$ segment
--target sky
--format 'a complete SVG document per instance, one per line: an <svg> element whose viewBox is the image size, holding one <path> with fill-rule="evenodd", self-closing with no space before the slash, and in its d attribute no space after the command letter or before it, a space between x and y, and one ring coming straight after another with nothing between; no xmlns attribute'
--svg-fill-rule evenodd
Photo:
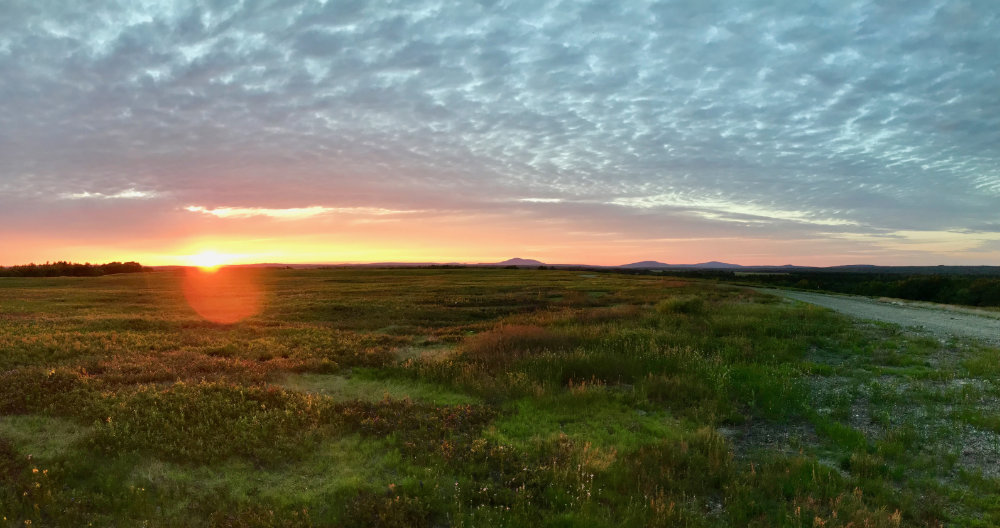
<svg viewBox="0 0 1000 528"><path fill-rule="evenodd" d="M932 264L1000 264L1000 6L994 1L605 1L245 1L239 2L6 0L0 4L0 266L57 260L91 261L136 260L149 265L184 264L207 251L233 262L333 263L390 261L491 262L519 256L554 263L623 264L640 260L685 263L719 260L749 265Z"/></svg>

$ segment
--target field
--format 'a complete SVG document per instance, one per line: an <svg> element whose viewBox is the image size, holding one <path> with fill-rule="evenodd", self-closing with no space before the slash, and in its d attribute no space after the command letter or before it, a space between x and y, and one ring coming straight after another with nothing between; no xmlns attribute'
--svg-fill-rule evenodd
<svg viewBox="0 0 1000 528"><path fill-rule="evenodd" d="M890 325L852 321L831 311L712 281L546 270L470 269L352 270L220 270L216 279L259 287L259 297L232 286L258 312L235 324L211 323L194 311L185 298L184 271L73 278L0 278L0 513L8 526L870 526L995 526L1000 524L1000 350L967 341L933 339Z"/></svg>

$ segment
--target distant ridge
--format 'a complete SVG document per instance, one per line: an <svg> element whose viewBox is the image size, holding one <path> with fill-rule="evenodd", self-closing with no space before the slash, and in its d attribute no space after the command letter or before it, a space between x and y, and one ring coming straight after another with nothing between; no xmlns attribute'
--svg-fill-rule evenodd
<svg viewBox="0 0 1000 528"><path fill-rule="evenodd" d="M691 267L706 268L724 269L725 268L743 268L744 266L736 264L727 263L716 261L711 261L703 263L691 265Z"/></svg>
<svg viewBox="0 0 1000 528"><path fill-rule="evenodd" d="M642 261L620 266L620 268L639 269L672 268L689 268L712 269L735 269L742 268L745 266L716 261L694 264L669 264L656 261Z"/></svg>
<svg viewBox="0 0 1000 528"><path fill-rule="evenodd" d="M561 263L549 264L533 259L514 258L499 262L492 263L430 262L317 263L263 263L230 265L226 267L243 268L322 269L327 268L412 268L435 267L509 267L534 268L542 266L553 269L578 270L628 270L632 272L651 271L697 271L724 273L732 272L785 274L799 272L896 274L908 274L1000 276L1000 266L937 265L933 266L886 266L866 264L842 265L826 267L792 265L743 265L714 261L695 264L672 264L651 260L641 261L617 266ZM180 270L191 266L166 265L146 268L159 271Z"/></svg>
<svg viewBox="0 0 1000 528"><path fill-rule="evenodd" d="M673 267L669 264L656 261L642 261L633 263L620 266L618 267L624 268L647 269L652 268Z"/></svg>
<svg viewBox="0 0 1000 528"><path fill-rule="evenodd" d="M536 266L545 265L544 263L537 260L531 259L516 258L512 258L507 260L490 265L508 266L512 265L515 266Z"/></svg>

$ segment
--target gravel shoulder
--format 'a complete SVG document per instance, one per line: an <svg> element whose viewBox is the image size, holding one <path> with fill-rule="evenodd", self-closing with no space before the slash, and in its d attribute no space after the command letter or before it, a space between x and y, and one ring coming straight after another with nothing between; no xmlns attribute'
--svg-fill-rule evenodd
<svg viewBox="0 0 1000 528"><path fill-rule="evenodd" d="M912 303L900 300L874 299L868 297L795 291L765 288L753 288L758 291L824 307L858 318L887 322L917 329L934 335L940 338L955 337L963 337L979 339L995 346L1000 344L1000 314L995 312L979 311L973 309L928 303Z"/></svg>

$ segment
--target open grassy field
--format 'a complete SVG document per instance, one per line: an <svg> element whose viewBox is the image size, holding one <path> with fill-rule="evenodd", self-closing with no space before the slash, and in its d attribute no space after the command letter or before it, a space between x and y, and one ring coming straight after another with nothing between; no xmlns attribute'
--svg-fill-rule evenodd
<svg viewBox="0 0 1000 528"><path fill-rule="evenodd" d="M969 342L934 340L890 325L854 322L826 310L715 282L545 270L467 269L357 270L233 270L260 288L259 313L233 325L205 321L186 302L181 271L80 278L0 278L0 515L8 526L886 526L1000 526L1000 350Z"/></svg>

